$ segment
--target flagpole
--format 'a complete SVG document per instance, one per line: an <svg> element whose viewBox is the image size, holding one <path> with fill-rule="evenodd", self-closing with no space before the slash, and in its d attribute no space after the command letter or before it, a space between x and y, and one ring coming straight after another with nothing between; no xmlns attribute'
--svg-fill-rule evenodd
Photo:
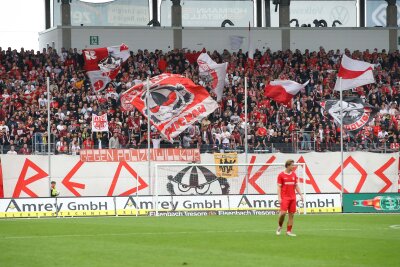
<svg viewBox="0 0 400 267"><path fill-rule="evenodd" d="M146 96L147 116L147 141L148 159L148 171L149 183L149 188L151 188L151 154L150 135L150 126L151 128L150 121L150 117L149 98L150 91L149 88L150 88L149 81L149 77L147 77L146 85L147 89Z"/></svg>
<svg viewBox="0 0 400 267"><path fill-rule="evenodd" d="M50 152L51 148L51 137L50 114L50 79L51 78L47 77L47 83L46 81L47 89L47 130L48 134L47 138L48 150L47 156L48 154L48 175L49 189L51 188L51 156ZM50 196L51 198L51 194L50 190L48 190Z"/></svg>
<svg viewBox="0 0 400 267"><path fill-rule="evenodd" d="M342 81L342 77L339 77L339 81L340 97L340 140L341 158L341 193L340 191L342 202L343 200L344 184L343 165L343 142L343 100Z"/></svg>
<svg viewBox="0 0 400 267"><path fill-rule="evenodd" d="M247 88L247 77L245 77L245 91L244 95L245 105L244 104L245 112L245 143L244 141L245 149L245 163L248 164L248 125L248 120L247 116L248 110L247 104L248 106L247 95L248 95ZM248 191L248 173L246 176L246 194Z"/></svg>

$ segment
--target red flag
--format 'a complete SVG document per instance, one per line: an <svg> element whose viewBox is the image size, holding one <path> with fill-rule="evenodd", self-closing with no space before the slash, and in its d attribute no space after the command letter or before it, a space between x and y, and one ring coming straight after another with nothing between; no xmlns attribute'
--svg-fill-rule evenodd
<svg viewBox="0 0 400 267"><path fill-rule="evenodd" d="M334 89L338 91L343 90L347 90L371 83L375 83L375 80L373 74L374 65L366 62L351 59L345 55L343 55L340 68L337 76L342 78L341 85L338 79L336 83Z"/></svg>
<svg viewBox="0 0 400 267"><path fill-rule="evenodd" d="M84 68L87 70L87 74L90 80L95 91L99 91L104 89L108 83L116 77L120 70L121 66L130 56L129 49L124 43L119 46L114 46L102 48L91 49L87 49L83 50L85 64Z"/></svg>
<svg viewBox="0 0 400 267"><path fill-rule="evenodd" d="M293 97L303 88L307 85L309 81L308 81L304 84L300 84L296 82L288 80L274 80L276 81L271 81L270 84L266 85L265 89L265 93L264 95L274 100L278 103L284 104L285 105L289 105Z"/></svg>
<svg viewBox="0 0 400 267"><path fill-rule="evenodd" d="M206 53L206 49L204 47L201 51L194 53L185 53L185 58L190 62L188 63L192 64L197 61L197 60L201 53Z"/></svg>
<svg viewBox="0 0 400 267"><path fill-rule="evenodd" d="M134 86L121 95L121 104L124 108L129 110L133 106L141 112L146 117L149 108L150 121L166 139L171 141L193 123L200 121L218 108L217 102L212 99L204 87L194 84L191 80L180 75L165 73L150 79L150 83L148 107L146 104L147 94L147 89L146 82ZM127 103L131 101L131 106Z"/></svg>

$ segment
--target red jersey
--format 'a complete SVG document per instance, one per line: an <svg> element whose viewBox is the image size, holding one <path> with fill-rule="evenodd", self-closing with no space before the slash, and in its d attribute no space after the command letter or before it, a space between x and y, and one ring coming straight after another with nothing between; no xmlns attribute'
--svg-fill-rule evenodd
<svg viewBox="0 0 400 267"><path fill-rule="evenodd" d="M277 181L278 185L281 185L281 198L284 199L295 199L296 197L295 190L298 180L297 176L295 172L290 172L292 173L288 174L283 171L278 175L278 177Z"/></svg>

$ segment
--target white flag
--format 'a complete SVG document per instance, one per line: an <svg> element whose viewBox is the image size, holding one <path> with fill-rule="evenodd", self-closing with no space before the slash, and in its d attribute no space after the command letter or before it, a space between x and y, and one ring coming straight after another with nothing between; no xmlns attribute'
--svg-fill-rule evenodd
<svg viewBox="0 0 400 267"><path fill-rule="evenodd" d="M108 126L107 113L104 114L100 116L93 114L92 115L92 132L108 132L109 130Z"/></svg>
<svg viewBox="0 0 400 267"><path fill-rule="evenodd" d="M211 59L207 53L203 53L198 57L197 62L199 66L199 72L200 76L207 77L211 82L211 87L214 91L217 96L217 101L220 101L222 99L223 91L225 84L226 68L227 70L227 63L218 64Z"/></svg>
<svg viewBox="0 0 400 267"><path fill-rule="evenodd" d="M246 37L240 36L230 36L230 44L231 50L236 50L240 49L243 43L243 39Z"/></svg>

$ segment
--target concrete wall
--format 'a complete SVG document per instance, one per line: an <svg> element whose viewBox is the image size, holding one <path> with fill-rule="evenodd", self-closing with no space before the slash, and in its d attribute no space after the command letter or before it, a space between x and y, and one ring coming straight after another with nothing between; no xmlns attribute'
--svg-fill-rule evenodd
<svg viewBox="0 0 400 267"><path fill-rule="evenodd" d="M148 49L152 51L156 49L168 50L173 48L173 32L172 28L134 27L75 27L71 27L72 47L80 49L95 47L102 47L119 44L123 42L126 44L134 51L138 49ZM367 28L363 29L355 28L290 28L290 48L304 51L305 49L316 50L321 46L327 49L342 49L347 48L354 50L374 49L375 48L389 50L389 30L385 28ZM246 52L248 49L248 28L182 28L182 40L184 48L199 50L205 47L209 50L216 50L221 51L224 49L232 50L230 40L232 36L238 36L242 38L242 43L240 47ZM252 28L253 47L263 50L269 48L274 51L282 49L282 30L278 28ZM61 27L58 27L39 33L39 43L41 49L54 42L57 49L61 49ZM93 46L90 45L90 36L99 36L99 46ZM398 36L400 36L400 30L398 30Z"/></svg>
<svg viewBox="0 0 400 267"><path fill-rule="evenodd" d="M53 46L52 44L54 43L54 47L52 47L57 49L57 51L60 51L62 40L61 34L61 30L56 28L52 28L45 31L39 33L39 49L42 50L43 48L47 48L47 46Z"/></svg>
<svg viewBox="0 0 400 267"><path fill-rule="evenodd" d="M321 45L326 49L342 49L347 48L351 50L361 50L378 48L378 50L384 49L388 50L389 46L389 31L385 29L381 29L369 28L365 29L351 28L345 29L341 28L335 29L330 28L326 29L318 28L311 28L307 29L301 28L291 30L291 36L290 45L291 49L298 49L302 51L306 49L313 51L318 50Z"/></svg>
<svg viewBox="0 0 400 267"><path fill-rule="evenodd" d="M216 50L221 51L225 49L231 50L231 45L230 40L232 36L241 36L243 41L241 47L244 51L248 51L248 37L249 35L248 28L227 28L183 28L183 47L199 50L197 49L205 47L209 50ZM251 33L253 41L253 48L256 49L264 50L268 48L272 49L273 51L281 49L282 35L280 29L252 29Z"/></svg>

